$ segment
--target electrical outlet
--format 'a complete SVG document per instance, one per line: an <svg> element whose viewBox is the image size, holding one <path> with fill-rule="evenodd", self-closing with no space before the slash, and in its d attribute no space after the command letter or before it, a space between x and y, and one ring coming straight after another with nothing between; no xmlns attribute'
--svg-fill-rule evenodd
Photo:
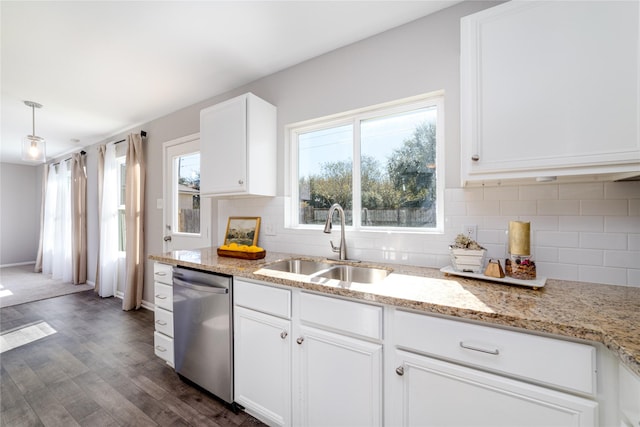
<svg viewBox="0 0 640 427"><path fill-rule="evenodd" d="M275 236L276 234L275 225L270 223L265 223L262 225L264 232L264 234L267 236Z"/></svg>
<svg viewBox="0 0 640 427"><path fill-rule="evenodd" d="M463 234L464 234L469 238L473 240L477 241L477 225L465 225L463 228Z"/></svg>

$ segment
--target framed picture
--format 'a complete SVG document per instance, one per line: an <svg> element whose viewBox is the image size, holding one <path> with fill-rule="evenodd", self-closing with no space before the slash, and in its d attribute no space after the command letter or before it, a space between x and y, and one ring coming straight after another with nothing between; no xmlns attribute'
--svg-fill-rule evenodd
<svg viewBox="0 0 640 427"><path fill-rule="evenodd" d="M256 245L257 247L260 223L260 217L229 217L225 237L224 244L227 245L234 243L240 245Z"/></svg>

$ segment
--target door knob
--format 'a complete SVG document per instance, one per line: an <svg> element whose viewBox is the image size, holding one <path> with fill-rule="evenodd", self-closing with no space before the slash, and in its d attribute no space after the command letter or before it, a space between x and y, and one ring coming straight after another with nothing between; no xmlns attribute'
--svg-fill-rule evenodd
<svg viewBox="0 0 640 427"><path fill-rule="evenodd" d="M172 239L172 238L169 234L168 236L164 236L163 240L166 242L171 241Z"/></svg>

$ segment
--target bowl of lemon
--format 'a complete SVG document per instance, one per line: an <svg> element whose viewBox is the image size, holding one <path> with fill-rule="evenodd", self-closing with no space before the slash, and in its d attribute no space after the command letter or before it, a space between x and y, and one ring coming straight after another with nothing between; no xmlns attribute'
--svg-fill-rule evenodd
<svg viewBox="0 0 640 427"><path fill-rule="evenodd" d="M262 248L258 246L254 245L240 245L236 243L230 243L228 244L224 244L217 249L217 254L220 256L229 257L252 260L264 258L266 255L266 251Z"/></svg>

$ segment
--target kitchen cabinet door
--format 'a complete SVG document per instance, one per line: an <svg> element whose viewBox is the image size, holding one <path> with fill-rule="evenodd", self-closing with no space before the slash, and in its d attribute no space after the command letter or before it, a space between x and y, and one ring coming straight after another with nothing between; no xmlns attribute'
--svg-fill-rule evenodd
<svg viewBox="0 0 640 427"><path fill-rule="evenodd" d="M619 366L619 409L620 425L626 427L632 427L640 426L640 378L620 363Z"/></svg>
<svg viewBox="0 0 640 427"><path fill-rule="evenodd" d="M234 371L235 387L235 401L245 407L247 411L270 425L285 426L291 425L291 387L290 374L291 370L290 357L290 321L241 307L234 306L234 351L235 367Z"/></svg>
<svg viewBox="0 0 640 427"><path fill-rule="evenodd" d="M252 94L248 93L202 110L200 114L201 191L204 196L226 197L243 196L275 196L277 159L276 154L276 108L272 105Z"/></svg>
<svg viewBox="0 0 640 427"><path fill-rule="evenodd" d="M489 426L493 427L508 426L571 426L580 427L597 425L597 402L500 376L400 350L396 350L389 396L392 401L390 405L392 425L401 426Z"/></svg>
<svg viewBox="0 0 640 427"><path fill-rule="evenodd" d="M566 2L508 2L463 18L461 22L461 167L463 184L500 182L507 179L528 180L558 177L575 180L590 178L607 179L637 175L640 167L639 111L640 107L639 74L639 2L570 1Z"/></svg>
<svg viewBox="0 0 640 427"><path fill-rule="evenodd" d="M332 333L309 327L301 326L296 336L294 351L296 362L294 366L294 379L296 390L294 402L294 424L300 426L374 426L382 424L382 345Z"/></svg>

